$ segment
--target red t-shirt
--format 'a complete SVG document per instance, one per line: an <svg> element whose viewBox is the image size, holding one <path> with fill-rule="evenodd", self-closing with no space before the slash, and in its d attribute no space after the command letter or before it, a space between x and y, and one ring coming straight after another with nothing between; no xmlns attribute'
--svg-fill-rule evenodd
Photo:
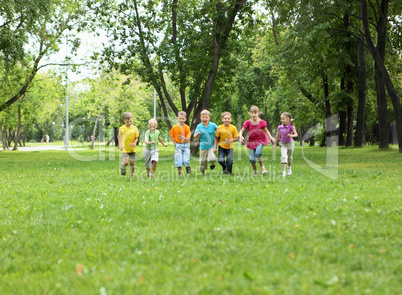
<svg viewBox="0 0 402 295"><path fill-rule="evenodd" d="M265 121L261 119L259 123L255 125L250 122L252 121L248 120L243 123L243 128L248 130L249 137L246 146L250 149L256 149L258 145L262 144L265 146L269 144L270 142L266 133L264 129L265 129L267 125L266 121Z"/></svg>

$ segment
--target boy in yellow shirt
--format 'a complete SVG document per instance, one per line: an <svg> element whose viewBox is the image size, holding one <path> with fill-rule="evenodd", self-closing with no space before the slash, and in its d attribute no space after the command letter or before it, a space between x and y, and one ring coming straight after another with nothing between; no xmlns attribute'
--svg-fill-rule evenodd
<svg viewBox="0 0 402 295"><path fill-rule="evenodd" d="M119 145L119 149L122 153L123 158L123 162L121 168L121 174L126 176L126 167L130 161L130 180L132 180L133 173L135 168L134 165L136 150L136 145L139 137L139 133L138 128L131 124L133 120L131 112L125 112L123 116L123 121L124 119L125 124L119 128L118 141Z"/></svg>
<svg viewBox="0 0 402 295"><path fill-rule="evenodd" d="M233 158L233 152L234 142L238 140L239 134L237 129L235 125L230 124L232 120L231 112L225 112L221 114L222 118L222 122L225 124L219 125L215 134L215 138L214 149L217 143L219 144L219 148L218 161L222 167L224 174L232 174Z"/></svg>

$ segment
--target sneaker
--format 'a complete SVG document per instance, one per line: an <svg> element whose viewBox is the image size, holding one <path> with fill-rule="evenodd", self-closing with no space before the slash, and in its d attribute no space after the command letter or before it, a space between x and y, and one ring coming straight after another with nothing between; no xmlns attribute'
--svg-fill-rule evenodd
<svg viewBox="0 0 402 295"><path fill-rule="evenodd" d="M224 169L226 170L223 170L223 174L230 174L228 170Z"/></svg>
<svg viewBox="0 0 402 295"><path fill-rule="evenodd" d="M126 168L122 166L121 169L121 173L122 175L126 175Z"/></svg>
<svg viewBox="0 0 402 295"><path fill-rule="evenodd" d="M287 175L292 175L291 167L288 167L287 170Z"/></svg>
<svg viewBox="0 0 402 295"><path fill-rule="evenodd" d="M153 178L153 174L151 172L149 175L149 178Z"/></svg>
<svg viewBox="0 0 402 295"><path fill-rule="evenodd" d="M190 174L191 173L191 169L189 165L187 168L186 166L186 170L187 174Z"/></svg>
<svg viewBox="0 0 402 295"><path fill-rule="evenodd" d="M287 172L283 171L282 177L286 177L286 173Z"/></svg>
<svg viewBox="0 0 402 295"><path fill-rule="evenodd" d="M261 168L262 174L263 175L267 174L267 172L265 168L266 167L263 167Z"/></svg>
<svg viewBox="0 0 402 295"><path fill-rule="evenodd" d="M211 165L210 163L210 168L212 171L215 167L215 164L213 163Z"/></svg>

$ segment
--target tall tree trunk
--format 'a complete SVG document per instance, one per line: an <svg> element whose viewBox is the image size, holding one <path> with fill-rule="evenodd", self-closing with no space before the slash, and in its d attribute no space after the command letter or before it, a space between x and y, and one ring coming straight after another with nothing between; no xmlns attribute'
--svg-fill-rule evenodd
<svg viewBox="0 0 402 295"><path fill-rule="evenodd" d="M367 4L366 0L361 0L362 8L362 18L366 42L372 56L384 81L387 91L391 98L393 105L394 111L394 115L396 123L397 134L398 138L399 152L402 153L402 114L399 95L394 87L388 72L385 66L384 61L381 57L377 47L375 47L373 42L371 38L370 31L368 23L367 8ZM386 24L388 5L388 0L384 0L381 2L381 6L379 10L380 18L381 19L378 24L378 31L381 32L380 27L385 32L383 37L386 37Z"/></svg>
<svg viewBox="0 0 402 295"><path fill-rule="evenodd" d="M19 104L18 106L18 112L17 110L18 118L18 124L17 129L14 135L14 146L12 150L14 151L18 150L18 146L19 138L20 134L19 134L21 126L21 108Z"/></svg>
<svg viewBox="0 0 402 295"><path fill-rule="evenodd" d="M347 128L347 115L346 111L342 110L340 110L339 113L339 140L338 142L339 146L345 146L345 136Z"/></svg>
<svg viewBox="0 0 402 295"><path fill-rule="evenodd" d="M95 124L91 139L92 143L91 144L91 149L94 149L95 138L96 128L99 120L100 114L101 116L101 112L105 99L106 98L103 98L98 114ZM66 140L68 140L67 138Z"/></svg>
<svg viewBox="0 0 402 295"><path fill-rule="evenodd" d="M363 147L364 135L365 109L366 99L366 73L365 52L365 48L364 35L360 34L359 38L358 47L358 79L359 83L358 88L358 101L357 120L355 136L355 147ZM361 9L360 11L360 18L361 16Z"/></svg>
<svg viewBox="0 0 402 295"><path fill-rule="evenodd" d="M347 130L346 147L354 146L353 145L353 140L354 122L354 108L353 104L351 105L349 105L347 109Z"/></svg>

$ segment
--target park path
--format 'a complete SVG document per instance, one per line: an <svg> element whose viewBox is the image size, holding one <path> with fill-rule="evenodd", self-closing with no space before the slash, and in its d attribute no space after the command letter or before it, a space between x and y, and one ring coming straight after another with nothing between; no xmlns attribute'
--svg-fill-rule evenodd
<svg viewBox="0 0 402 295"><path fill-rule="evenodd" d="M44 144L40 146L18 147L18 151L42 151L59 150L65 150L65 147L60 145L52 145ZM76 150L83 150L86 148L81 148L83 147L81 146L69 146L69 148ZM3 150L2 147L0 150ZM82 147L80 148L76 148L78 147Z"/></svg>

